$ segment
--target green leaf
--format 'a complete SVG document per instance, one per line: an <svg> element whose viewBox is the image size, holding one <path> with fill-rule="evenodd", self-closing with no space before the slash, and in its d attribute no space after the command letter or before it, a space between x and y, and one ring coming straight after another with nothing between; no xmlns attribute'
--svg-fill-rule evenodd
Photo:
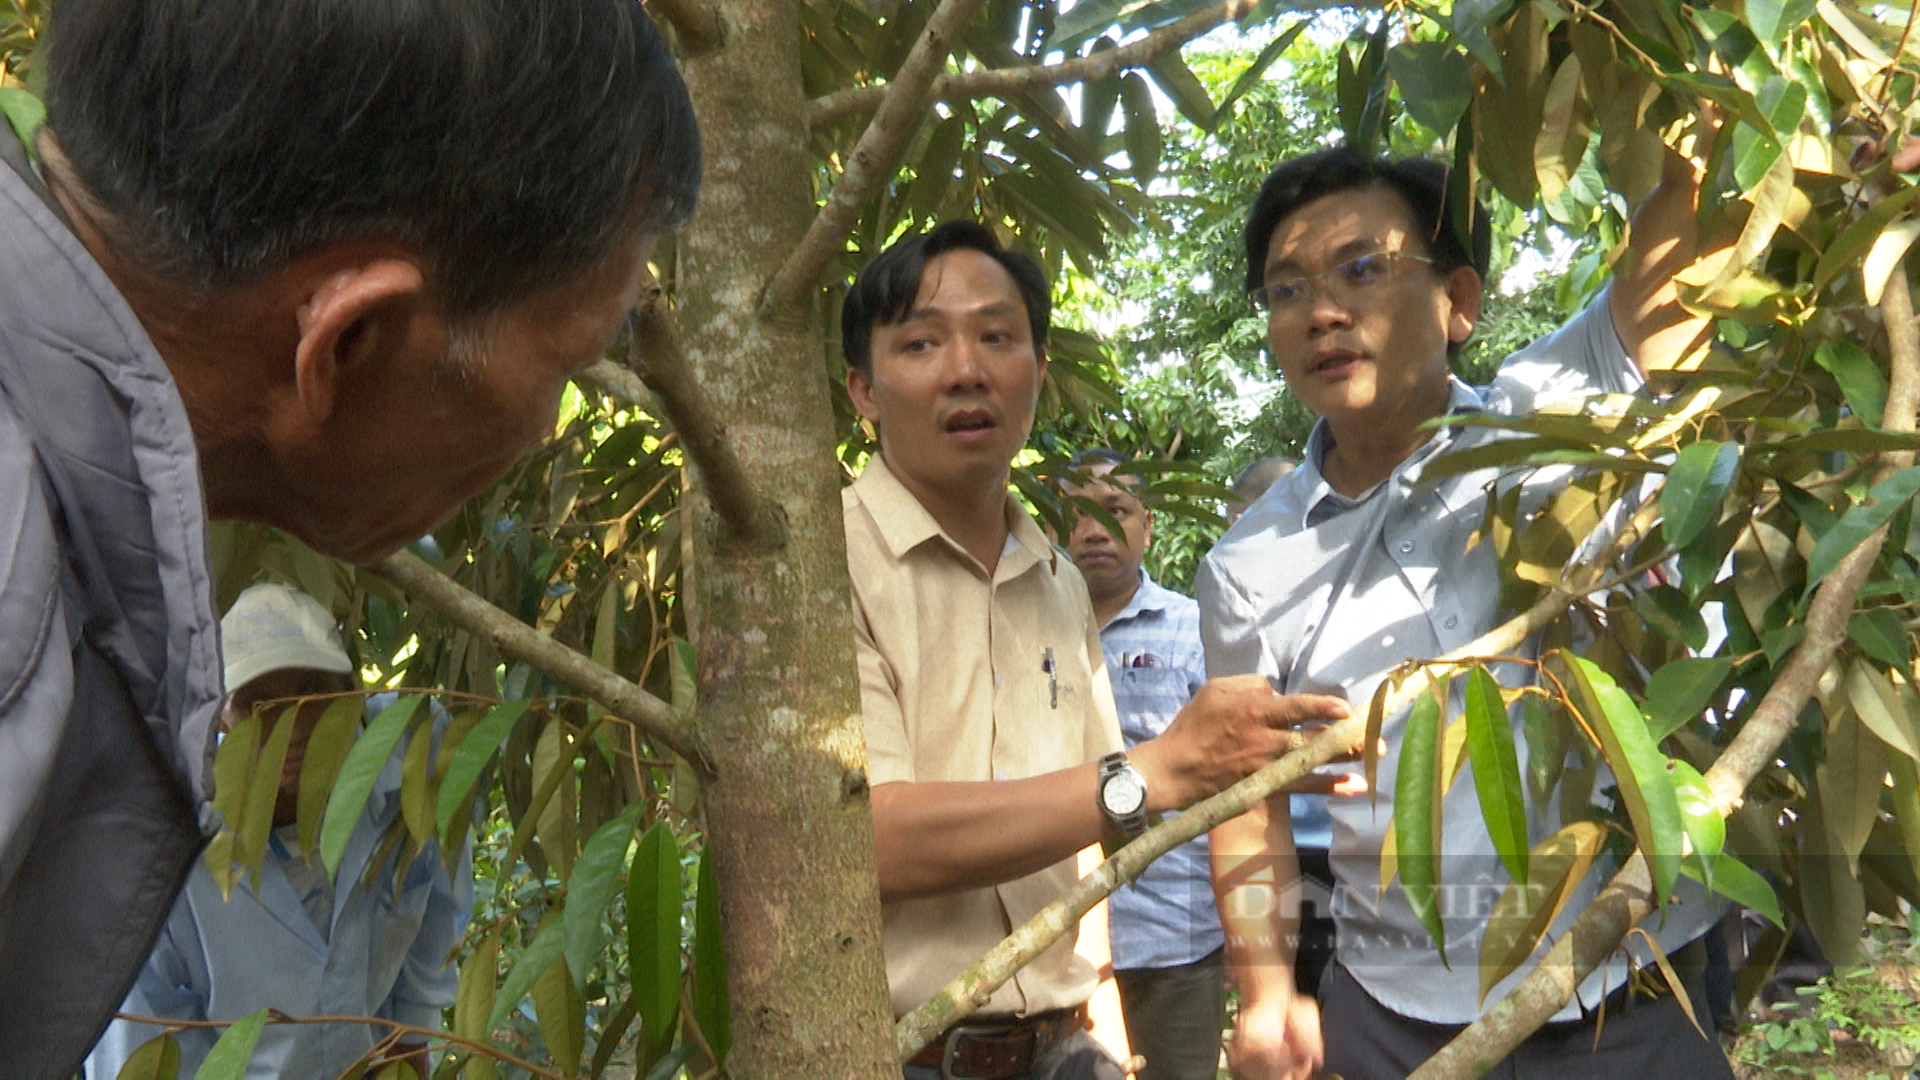
<svg viewBox="0 0 1920 1080"><path fill-rule="evenodd" d="M371 722L356 741L342 765L339 776L327 805L321 829L320 842L321 855L330 875L336 874L350 836L363 811L374 784L402 734L420 707L423 698L417 695L402 693Z"/></svg>
<svg viewBox="0 0 1920 1080"><path fill-rule="evenodd" d="M1834 852L1843 857L1849 872L1857 876L1859 855L1878 815L1886 771L1886 747L1857 716L1858 703L1854 709L1829 716L1823 745L1825 758L1816 769L1819 802Z"/></svg>
<svg viewBox="0 0 1920 1080"><path fill-rule="evenodd" d="M1884 414L1889 386L1886 376L1870 354L1853 343L1846 341L1827 341L1819 344L1814 353L1815 362L1834 376L1854 414L1869 426L1879 428Z"/></svg>
<svg viewBox="0 0 1920 1080"><path fill-rule="evenodd" d="M1536 846L1529 856L1526 877L1506 886L1489 917L1479 956L1481 1002L1498 983L1524 963L1559 916L1602 848L1608 831L1602 826L1588 820L1568 825Z"/></svg>
<svg viewBox="0 0 1920 1080"><path fill-rule="evenodd" d="M1523 729L1528 752L1528 794L1534 802L1545 804L1564 769L1566 756L1565 727L1542 700L1533 694L1522 698Z"/></svg>
<svg viewBox="0 0 1920 1080"><path fill-rule="evenodd" d="M1882 200L1842 230L1821 255L1814 273L1814 287L1816 292L1824 289L1842 273L1857 268L1884 230L1897 219L1916 198L1920 198L1920 186L1907 186ZM1876 423L1880 419L1876 416L1870 419Z"/></svg>
<svg viewBox="0 0 1920 1080"><path fill-rule="evenodd" d="M1915 877L1920 879L1920 765L1902 755L1889 755L1889 769L1892 779L1889 793L1893 807L1893 816L1902 838L1902 845Z"/></svg>
<svg viewBox="0 0 1920 1080"><path fill-rule="evenodd" d="M297 723L298 704L285 708L272 728L255 764L235 833L233 852L235 860L249 870L252 887L258 892L288 748Z"/></svg>
<svg viewBox="0 0 1920 1080"><path fill-rule="evenodd" d="M1839 515L1823 501L1788 481L1782 480L1779 484L1780 492L1783 500L1800 520L1815 541L1824 535L1838 519Z"/></svg>
<svg viewBox="0 0 1920 1080"><path fill-rule="evenodd" d="M0 87L0 113L4 115L31 157L34 153L34 137L37 130L44 122L46 110L40 99L25 89L14 87Z"/></svg>
<svg viewBox="0 0 1920 1080"><path fill-rule="evenodd" d="M667 823L658 821L641 836L628 871L626 919L628 938L628 977L641 1020L647 1063L663 1058L672 1044L682 982L681 918L683 890L677 840Z"/></svg>
<svg viewBox="0 0 1920 1080"><path fill-rule="evenodd" d="M1708 629L1698 609L1680 589L1668 585L1658 585L1636 595L1633 602L1635 610L1649 626L1667 638L1696 650L1704 649L1708 635Z"/></svg>
<svg viewBox="0 0 1920 1080"><path fill-rule="evenodd" d="M214 786L212 807L222 818L221 830L207 846L202 858L226 898L241 877L235 863L235 836L240 825L260 735L261 722L258 714L250 714L238 721L221 739L216 750L213 766Z"/></svg>
<svg viewBox="0 0 1920 1080"><path fill-rule="evenodd" d="M1817 543L1808 560L1807 581L1815 586L1831 574L1838 563L1871 534L1886 522L1920 490L1920 466L1910 466L1882 480L1871 489L1866 501L1849 509Z"/></svg>
<svg viewBox="0 0 1920 1080"><path fill-rule="evenodd" d="M1847 635L1869 656L1892 668L1905 669L1912 665L1912 657L1910 641L1901 619L1889 608L1875 607L1855 615L1848 622Z"/></svg>
<svg viewBox="0 0 1920 1080"><path fill-rule="evenodd" d="M1726 823L1714 806L1711 790L1700 773L1688 762L1673 759L1670 764L1674 777L1674 786L1685 832L1691 844L1690 858L1697 861L1705 884L1710 890L1713 886L1713 872L1725 842Z"/></svg>
<svg viewBox="0 0 1920 1080"><path fill-rule="evenodd" d="M1416 697L1403 730L1395 789L1393 816L1396 834L1399 876L1410 906L1436 943L1442 963L1447 965L1445 933L1437 890L1441 860L1442 791L1441 708L1432 692Z"/></svg>
<svg viewBox="0 0 1920 1080"><path fill-rule="evenodd" d="M1822 453L1836 451L1859 454L1920 449L1920 435L1880 431L1864 428L1843 428L1822 430L1755 447L1755 451L1782 454Z"/></svg>
<svg viewBox="0 0 1920 1080"><path fill-rule="evenodd" d="M317 844L325 809L341 766L351 748L366 707L364 698L356 695L337 699L330 703L315 724L307 742L301 768L296 815L300 847L303 853L313 853Z"/></svg>
<svg viewBox="0 0 1920 1080"><path fill-rule="evenodd" d="M422 845L435 835L431 804L433 793L429 774L430 756L433 740L429 732L419 729L409 742L402 758L402 784L400 794L401 817L415 846Z"/></svg>
<svg viewBox="0 0 1920 1080"><path fill-rule="evenodd" d="M1801 820L1801 849L1797 882L1800 898L1799 908L1828 961L1841 969L1857 964L1865 917L1864 889L1845 855L1834 845L1819 799L1808 799Z"/></svg>
<svg viewBox="0 0 1920 1080"><path fill-rule="evenodd" d="M646 1074L646 1080L672 1080L677 1072L691 1055L695 1048L692 1044L684 1044L660 1059Z"/></svg>
<svg viewBox="0 0 1920 1080"><path fill-rule="evenodd" d="M465 807L474 784L483 770L530 704L526 699L497 704L460 744L439 788L436 809L436 832L445 836L455 816Z"/></svg>
<svg viewBox="0 0 1920 1080"><path fill-rule="evenodd" d="M1920 760L1920 732L1915 731L1913 710L1909 707L1912 699L1897 690L1887 675L1856 657L1848 664L1846 676L1847 695L1855 713L1880 742L1913 760Z"/></svg>
<svg viewBox="0 0 1920 1080"><path fill-rule="evenodd" d="M1408 113L1429 130L1444 135L1453 129L1472 102L1473 95L1471 74L1467 60L1450 41L1407 41L1388 50L1387 64Z"/></svg>
<svg viewBox="0 0 1920 1080"><path fill-rule="evenodd" d="M528 995L535 982L562 956L564 945L564 923L559 909L551 907L543 917L534 937L499 987L484 1029L489 1032L499 1029L512 1012Z"/></svg>
<svg viewBox="0 0 1920 1080"><path fill-rule="evenodd" d="M453 1032L461 1037L484 1044L489 1041L491 1030L487 1025L494 1007L499 947L497 931L489 931L477 942L473 951L460 968L454 1009ZM492 1059L476 1054L465 1066L462 1075L466 1080L495 1080L496 1072Z"/></svg>
<svg viewBox="0 0 1920 1080"><path fill-rule="evenodd" d="M1723 851L1714 859L1710 889L1761 915L1778 926L1784 926L1780 905L1774 889L1764 878L1728 852ZM1682 867L1683 874L1706 885L1701 868L1690 861Z"/></svg>
<svg viewBox="0 0 1920 1080"><path fill-rule="evenodd" d="M1784 42L1789 32L1812 16L1816 0L1746 0L1743 10L1748 26L1760 41L1776 47Z"/></svg>
<svg viewBox="0 0 1920 1080"><path fill-rule="evenodd" d="M1683 658L1670 661L1654 672L1647 684L1646 696L1649 736L1656 742L1664 739L1701 715L1732 668L1732 659L1727 657Z"/></svg>
<svg viewBox="0 0 1920 1080"><path fill-rule="evenodd" d="M1158 171L1163 151L1162 135L1151 89L1144 78L1130 71L1120 78L1120 89L1125 119L1124 131L1131 175L1142 185L1152 179Z"/></svg>
<svg viewBox="0 0 1920 1080"><path fill-rule="evenodd" d="M535 1005L537 1024L552 1061L568 1076L574 1076L579 1070L584 1043L584 1005L575 987L578 976L570 976L566 959L562 956L549 965L534 982L531 992Z"/></svg>
<svg viewBox="0 0 1920 1080"><path fill-rule="evenodd" d="M1679 869L1683 828L1672 778L1666 767L1667 758L1660 752L1637 705L1601 668L1583 658L1562 653L1573 682L1574 695L1586 722L1600 740L1604 756L1611 767L1634 828L1635 838L1646 857L1654 880L1656 903L1664 907Z"/></svg>
<svg viewBox="0 0 1920 1080"><path fill-rule="evenodd" d="M196 1075L196 1080L244 1080L255 1048L267 1017L267 1009L262 1009L236 1021L226 1029L208 1053Z"/></svg>
<svg viewBox="0 0 1920 1080"><path fill-rule="evenodd" d="M1177 50L1165 53L1148 64L1146 70L1151 73L1153 80L1168 95L1182 115L1204 130L1212 131L1218 114L1205 86L1190 69Z"/></svg>
<svg viewBox="0 0 1920 1080"><path fill-rule="evenodd" d="M567 900L564 919L564 952L577 987L582 986L601 944L605 925L602 917L618 886L618 874L624 862L635 825L644 806L636 801L597 829L584 846L567 879Z"/></svg>
<svg viewBox="0 0 1920 1080"><path fill-rule="evenodd" d="M727 982L727 964L718 897L709 848L701 853L696 880L694 962L695 980L693 998L696 1023L723 1071L731 1040L731 1018Z"/></svg>
<svg viewBox="0 0 1920 1080"><path fill-rule="evenodd" d="M1299 19L1272 40L1257 54L1252 63L1235 81L1216 107L1217 114L1226 115L1231 106L1254 87L1275 61L1279 58L1310 23L1312 19Z"/></svg>
<svg viewBox="0 0 1920 1080"><path fill-rule="evenodd" d="M176 1080L180 1065L180 1047L171 1034L165 1033L141 1045L128 1057L116 1075L115 1080Z"/></svg>
<svg viewBox="0 0 1920 1080"><path fill-rule="evenodd" d="M1740 459L1739 444L1731 442L1703 442L1689 445L1679 452L1660 491L1663 532L1668 543L1676 548L1684 547L1703 530L1718 521L1722 505L1737 473Z"/></svg>
<svg viewBox="0 0 1920 1080"><path fill-rule="evenodd" d="M1476 665L1469 675L1465 694L1467 751L1482 815L1495 847L1513 880L1524 881L1527 870L1528 838L1524 793L1509 716L1498 684L1482 666Z"/></svg>

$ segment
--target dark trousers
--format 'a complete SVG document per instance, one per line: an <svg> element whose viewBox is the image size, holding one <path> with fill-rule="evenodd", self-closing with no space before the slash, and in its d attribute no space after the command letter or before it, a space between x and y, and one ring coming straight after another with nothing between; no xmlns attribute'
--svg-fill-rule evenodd
<svg viewBox="0 0 1920 1080"><path fill-rule="evenodd" d="M1325 972L1336 951L1336 923L1330 911L1315 899L1302 899L1298 936L1295 944L1294 973L1297 992L1317 999ZM1337 887L1330 867L1330 854L1327 848L1300 847L1296 852L1300 872L1304 878L1318 885L1314 895L1331 896Z"/></svg>
<svg viewBox="0 0 1920 1080"><path fill-rule="evenodd" d="M1076 1031L1039 1056L1030 1073L1020 1080L1125 1080L1124 1069L1085 1031ZM908 1065L903 1067L903 1080L943 1080L940 1069Z"/></svg>
<svg viewBox="0 0 1920 1080"><path fill-rule="evenodd" d="M1123 969L1114 971L1132 1054L1145 1059L1146 1066L1138 1075L1141 1080L1214 1080L1218 1073L1225 1005L1225 950L1220 949L1190 964L1164 968Z"/></svg>
<svg viewBox="0 0 1920 1080"><path fill-rule="evenodd" d="M1716 1038L1704 1038L1696 1031L1672 996L1637 998L1621 1006L1619 993L1610 998L1596 1047L1596 1017L1545 1025L1486 1076L1495 1080L1732 1080L1733 1072ZM1324 1075L1349 1080L1402 1080L1457 1035L1463 1027L1423 1022L1396 1014L1372 998L1337 961L1329 968L1320 995L1326 1061ZM1708 1024L1704 989L1697 977L1685 981L1697 1015Z"/></svg>

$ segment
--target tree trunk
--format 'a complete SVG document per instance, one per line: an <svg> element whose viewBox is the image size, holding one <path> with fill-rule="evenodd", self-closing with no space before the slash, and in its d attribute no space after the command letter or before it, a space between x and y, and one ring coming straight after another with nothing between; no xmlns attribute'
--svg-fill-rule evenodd
<svg viewBox="0 0 1920 1080"><path fill-rule="evenodd" d="M754 315L767 280L804 233L814 211L795 6L772 0L727 0L714 6L725 34L719 47L685 61L684 70L702 125L706 156L701 209L678 239L678 317L687 356L773 520L752 542L737 539L700 499L689 500L695 558L691 576L699 673L699 731L718 773L702 792L728 948L733 1040L726 1071L741 1080L898 1078L880 938L880 917L833 426L819 325L779 325Z"/></svg>

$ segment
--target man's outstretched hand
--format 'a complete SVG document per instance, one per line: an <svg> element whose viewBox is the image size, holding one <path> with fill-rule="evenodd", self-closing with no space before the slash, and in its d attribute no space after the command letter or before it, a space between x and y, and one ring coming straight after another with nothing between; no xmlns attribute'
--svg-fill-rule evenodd
<svg viewBox="0 0 1920 1080"><path fill-rule="evenodd" d="M1303 746L1328 724L1346 718L1351 710L1344 699L1321 695L1279 695L1261 675L1246 675L1210 680L1181 711L1162 735L1133 749L1129 758L1147 781L1150 812L1176 810L1213 795L1283 755ZM1354 778L1311 775L1286 790L1351 793ZM1339 760L1357 760L1357 749Z"/></svg>

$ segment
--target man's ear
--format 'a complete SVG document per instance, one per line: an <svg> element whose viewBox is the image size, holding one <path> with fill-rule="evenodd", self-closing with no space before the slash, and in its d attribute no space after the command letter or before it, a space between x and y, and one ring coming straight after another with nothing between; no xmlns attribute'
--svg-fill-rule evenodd
<svg viewBox="0 0 1920 1080"><path fill-rule="evenodd" d="M1466 342L1476 328L1484 293L1484 286L1479 274L1470 266L1459 266L1449 271L1446 276L1446 290L1450 303L1446 329L1449 342L1457 345Z"/></svg>
<svg viewBox="0 0 1920 1080"><path fill-rule="evenodd" d="M857 367L849 366L846 377L846 386L856 413L870 424L877 426L879 422L879 411L873 397L871 375Z"/></svg>
<svg viewBox="0 0 1920 1080"><path fill-rule="evenodd" d="M409 323L423 304L425 275L417 263L403 258L380 258L343 269L320 279L296 311L299 336L295 356L296 390L303 409L314 423L324 422L331 414L342 377L371 359L393 352L407 342Z"/></svg>

